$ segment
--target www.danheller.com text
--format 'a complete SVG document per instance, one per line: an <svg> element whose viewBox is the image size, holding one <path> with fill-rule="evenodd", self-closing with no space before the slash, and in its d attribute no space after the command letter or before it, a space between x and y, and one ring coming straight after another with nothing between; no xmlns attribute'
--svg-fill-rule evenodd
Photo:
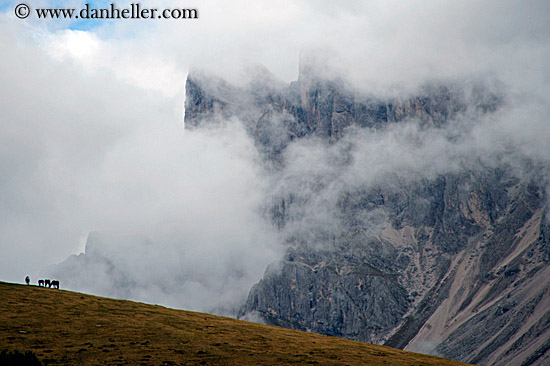
<svg viewBox="0 0 550 366"><path fill-rule="evenodd" d="M106 7L98 8L92 6L86 2L84 7L80 9L68 8L38 8L35 10L37 18L48 19L198 19L198 9L172 8L167 8L163 9L142 7L140 3L131 3L128 7L120 8L113 3ZM22 19L29 15L30 11L28 6L21 4L16 9L16 15ZM26 8L21 10L21 5Z"/></svg>

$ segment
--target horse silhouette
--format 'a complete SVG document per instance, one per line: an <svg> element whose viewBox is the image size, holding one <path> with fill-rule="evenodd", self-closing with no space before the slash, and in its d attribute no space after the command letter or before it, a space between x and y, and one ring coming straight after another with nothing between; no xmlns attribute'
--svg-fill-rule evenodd
<svg viewBox="0 0 550 366"><path fill-rule="evenodd" d="M45 281L41 279L41 280L38 281L38 285L39 287L44 286L45 286Z"/></svg>
<svg viewBox="0 0 550 366"><path fill-rule="evenodd" d="M30 277L28 276L26 276L25 281L28 286L30 283Z"/></svg>
<svg viewBox="0 0 550 366"><path fill-rule="evenodd" d="M50 279L46 279L45 282L45 287L47 287L51 288L51 281Z"/></svg>
<svg viewBox="0 0 550 366"><path fill-rule="evenodd" d="M57 280L52 280L51 283L51 287L58 289L59 289L59 281Z"/></svg>

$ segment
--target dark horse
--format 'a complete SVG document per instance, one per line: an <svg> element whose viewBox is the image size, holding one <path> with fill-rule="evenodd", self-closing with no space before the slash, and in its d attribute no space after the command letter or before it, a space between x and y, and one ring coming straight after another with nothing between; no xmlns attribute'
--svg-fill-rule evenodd
<svg viewBox="0 0 550 366"><path fill-rule="evenodd" d="M59 281L57 280L52 280L51 283L51 287L58 289L59 289Z"/></svg>
<svg viewBox="0 0 550 366"><path fill-rule="evenodd" d="M30 283L30 277L28 276L26 276L25 281L28 286Z"/></svg>
<svg viewBox="0 0 550 366"><path fill-rule="evenodd" d="M51 288L51 283L50 279L46 279L45 282L45 287L47 287Z"/></svg>
<svg viewBox="0 0 550 366"><path fill-rule="evenodd" d="M44 279L43 281L42 279L38 281L38 286L44 286L45 284Z"/></svg>

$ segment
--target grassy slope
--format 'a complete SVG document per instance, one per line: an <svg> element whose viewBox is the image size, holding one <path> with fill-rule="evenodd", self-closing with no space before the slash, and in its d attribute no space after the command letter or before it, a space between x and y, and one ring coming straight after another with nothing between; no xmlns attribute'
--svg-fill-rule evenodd
<svg viewBox="0 0 550 366"><path fill-rule="evenodd" d="M465 365L458 362L435 357L396 350L391 348L257 324L199 313L172 309L128 301L104 298L66 291L11 284L0 282L0 350L32 350L44 364L69 365L176 365L211 364L234 365L277 365L300 364L333 365Z"/></svg>

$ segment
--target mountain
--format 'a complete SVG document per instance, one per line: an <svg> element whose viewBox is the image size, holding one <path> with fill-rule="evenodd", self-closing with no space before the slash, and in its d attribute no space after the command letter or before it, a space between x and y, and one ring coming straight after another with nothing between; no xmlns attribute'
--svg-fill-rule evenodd
<svg viewBox="0 0 550 366"><path fill-rule="evenodd" d="M480 365L543 365L550 362L550 221L547 192L547 165L510 141L505 122L513 105L504 85L490 78L483 79L428 81L412 92L380 96L353 87L343 79L329 75L314 63L301 62L298 80L288 85L277 80L265 70L259 68L244 85L237 86L205 74L191 73L187 79L185 125L188 130L207 128L234 120L240 121L255 144L273 187L263 212L279 232L286 250L285 259L268 267L262 279L252 289L238 316L259 317L268 324L435 354Z"/></svg>
<svg viewBox="0 0 550 366"><path fill-rule="evenodd" d="M440 365L457 366L465 364L432 356L417 354L380 346L295 331L200 313L179 310L122 300L117 300L78 293L41 287L10 284L0 282L0 365L8 364L9 355L26 355L34 364L57 365L248 365L256 364L269 365L307 364L328 365L383 365L390 364L399 366L428 365Z"/></svg>

